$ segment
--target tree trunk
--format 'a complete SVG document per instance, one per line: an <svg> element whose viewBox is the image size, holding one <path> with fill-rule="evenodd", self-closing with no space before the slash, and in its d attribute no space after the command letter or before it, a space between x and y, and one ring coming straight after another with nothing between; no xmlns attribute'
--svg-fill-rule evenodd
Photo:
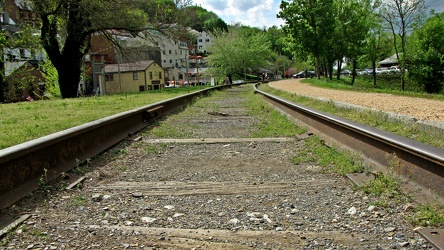
<svg viewBox="0 0 444 250"><path fill-rule="evenodd" d="M318 55L316 55L316 69L315 74L316 72L317 79L320 79L320 56Z"/></svg>
<svg viewBox="0 0 444 250"><path fill-rule="evenodd" d="M81 67L82 66L77 63L71 62L62 65L61 67L57 68L58 72L59 79L59 83L61 94L63 98L74 98L78 96L78 90L80 79L81 71Z"/></svg>
<svg viewBox="0 0 444 250"><path fill-rule="evenodd" d="M342 65L342 61L340 60L338 60L337 66L338 64L337 71L337 75L336 73L337 79L338 80L340 80L340 76Z"/></svg>
<svg viewBox="0 0 444 250"><path fill-rule="evenodd" d="M353 66L352 71L352 76L351 85L354 85L354 83L356 75L356 70L357 62L354 58L352 61L352 68Z"/></svg>
<svg viewBox="0 0 444 250"><path fill-rule="evenodd" d="M373 85L376 87L377 86L376 81L376 61L372 61L372 71L373 81Z"/></svg>
<svg viewBox="0 0 444 250"><path fill-rule="evenodd" d="M227 76L228 80L228 84L232 84L232 75L230 74L228 75Z"/></svg>
<svg viewBox="0 0 444 250"><path fill-rule="evenodd" d="M57 69L59 77L59 82L62 98L72 98L77 97L78 89L81 73L82 60L88 46L88 38L91 31L87 28L91 27L86 18L82 17L79 4L69 5L68 20L67 32L65 41L62 50L57 38L58 26L57 19L50 19L48 14L41 16L42 23L41 30L42 31L41 38L43 46L55 68Z"/></svg>
<svg viewBox="0 0 444 250"><path fill-rule="evenodd" d="M6 84L4 76L5 68L3 60L3 48L0 48L2 51L0 52L0 56L1 54L2 58L0 58L0 103L5 103L6 101L6 92L5 94L6 88Z"/></svg>

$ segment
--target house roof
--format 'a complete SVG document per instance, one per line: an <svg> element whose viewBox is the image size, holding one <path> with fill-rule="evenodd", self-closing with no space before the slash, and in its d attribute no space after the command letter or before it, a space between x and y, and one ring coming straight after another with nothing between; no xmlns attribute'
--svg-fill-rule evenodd
<svg viewBox="0 0 444 250"><path fill-rule="evenodd" d="M393 64L397 64L398 62L398 60L395 53L394 55L379 62L380 65Z"/></svg>
<svg viewBox="0 0 444 250"><path fill-rule="evenodd" d="M153 64L155 64L156 63L152 60L148 60L144 61L140 61L131 63L115 64L111 64L105 65L105 72L108 73L114 73L119 72L119 66L120 68L120 72L129 72L144 71Z"/></svg>

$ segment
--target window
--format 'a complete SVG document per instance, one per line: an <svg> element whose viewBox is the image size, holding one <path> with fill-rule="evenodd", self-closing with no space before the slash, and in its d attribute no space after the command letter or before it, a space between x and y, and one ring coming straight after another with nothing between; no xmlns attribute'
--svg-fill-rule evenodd
<svg viewBox="0 0 444 250"><path fill-rule="evenodd" d="M202 42L202 39L199 39L198 42Z"/></svg>
<svg viewBox="0 0 444 250"><path fill-rule="evenodd" d="M139 91L141 92L145 91L145 86L143 85L139 85Z"/></svg>
<svg viewBox="0 0 444 250"><path fill-rule="evenodd" d="M105 74L105 81L114 81L114 74L110 73L111 74Z"/></svg>
<svg viewBox="0 0 444 250"><path fill-rule="evenodd" d="M153 78L153 73L151 72L149 72L149 77L151 81Z"/></svg>
<svg viewBox="0 0 444 250"><path fill-rule="evenodd" d="M133 74L133 80L138 80L138 74L139 73L135 72Z"/></svg>
<svg viewBox="0 0 444 250"><path fill-rule="evenodd" d="M159 72L159 79L162 79L162 72ZM174 81L174 77L173 75L173 79Z"/></svg>
<svg viewBox="0 0 444 250"><path fill-rule="evenodd" d="M170 65L172 63L172 59L170 59L169 63L170 61Z"/></svg>
<svg viewBox="0 0 444 250"><path fill-rule="evenodd" d="M175 50L175 55L177 55L177 50Z"/></svg>
<svg viewBox="0 0 444 250"><path fill-rule="evenodd" d="M169 52L170 56L172 53L172 51L170 49Z"/></svg>
<svg viewBox="0 0 444 250"><path fill-rule="evenodd" d="M163 52L164 56L166 53L166 51L164 49Z"/></svg>
<svg viewBox="0 0 444 250"><path fill-rule="evenodd" d="M205 39L205 42L210 42L210 39Z"/></svg>

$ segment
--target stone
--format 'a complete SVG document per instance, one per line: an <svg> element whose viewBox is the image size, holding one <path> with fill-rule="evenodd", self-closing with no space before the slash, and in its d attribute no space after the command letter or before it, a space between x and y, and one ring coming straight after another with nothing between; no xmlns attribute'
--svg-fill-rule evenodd
<svg viewBox="0 0 444 250"><path fill-rule="evenodd" d="M354 207L352 207L346 212L351 215L355 215L357 213L357 209Z"/></svg>
<svg viewBox="0 0 444 250"><path fill-rule="evenodd" d="M157 219L156 218L148 217L142 217L141 220L146 223L151 223L156 221Z"/></svg>

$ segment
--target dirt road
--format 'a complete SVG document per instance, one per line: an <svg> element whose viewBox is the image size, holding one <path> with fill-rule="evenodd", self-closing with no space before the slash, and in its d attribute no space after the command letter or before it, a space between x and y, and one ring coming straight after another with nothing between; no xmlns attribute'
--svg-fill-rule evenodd
<svg viewBox="0 0 444 250"><path fill-rule="evenodd" d="M414 117L419 120L438 122L444 122L444 101L426 99L422 98L418 98L379 93L369 93L348 91L327 89L311 86L307 84L301 83L302 79L290 79L270 83L271 87L306 96L310 96L352 104L388 112L392 112L400 114Z"/></svg>

